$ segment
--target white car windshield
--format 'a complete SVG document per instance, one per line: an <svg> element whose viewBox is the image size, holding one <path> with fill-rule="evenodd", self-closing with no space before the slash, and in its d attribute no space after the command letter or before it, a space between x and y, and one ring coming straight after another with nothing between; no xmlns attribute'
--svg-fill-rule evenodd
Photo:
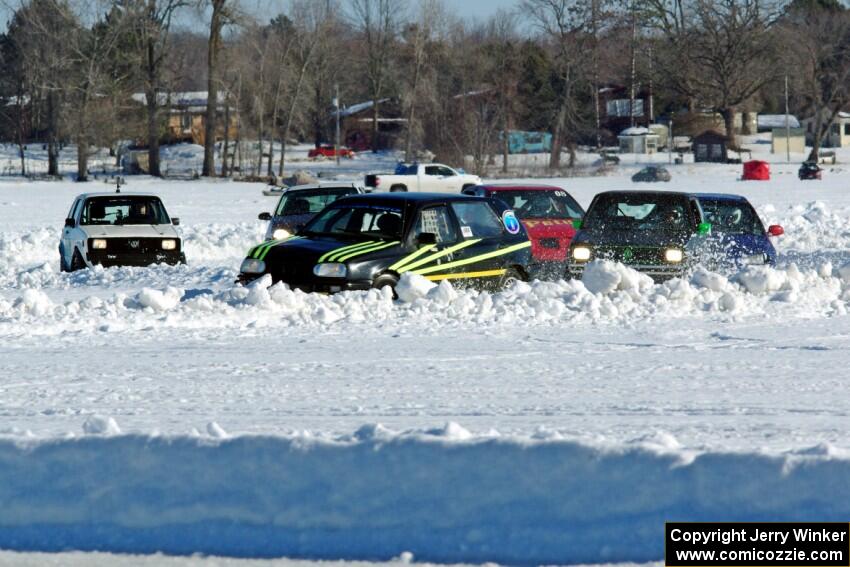
<svg viewBox="0 0 850 567"><path fill-rule="evenodd" d="M155 197L117 196L113 197L97 197L88 199L83 209L81 220L81 225L152 225L169 224L170 220L160 200Z"/></svg>

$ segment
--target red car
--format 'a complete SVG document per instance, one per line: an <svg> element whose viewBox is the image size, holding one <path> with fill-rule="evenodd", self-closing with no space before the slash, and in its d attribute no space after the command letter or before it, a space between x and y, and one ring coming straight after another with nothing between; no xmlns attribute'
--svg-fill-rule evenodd
<svg viewBox="0 0 850 567"><path fill-rule="evenodd" d="M568 251L573 237L577 231L573 225L573 221L582 219L585 211L568 192L561 188L552 186L522 185L482 185L464 189L463 194L501 199L509 207L514 210L517 216L524 225L532 243L532 256L542 272L541 276L558 278L563 277Z"/></svg>
<svg viewBox="0 0 850 567"><path fill-rule="evenodd" d="M340 157L350 159L354 157L354 153L351 149L344 147L340 147L338 151L334 145L324 145L308 151L308 157L311 158L323 157L328 158L336 158L338 152Z"/></svg>

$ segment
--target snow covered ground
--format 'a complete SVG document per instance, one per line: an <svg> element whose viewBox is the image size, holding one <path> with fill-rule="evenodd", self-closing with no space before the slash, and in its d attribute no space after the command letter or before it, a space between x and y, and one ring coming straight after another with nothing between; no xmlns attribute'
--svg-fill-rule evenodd
<svg viewBox="0 0 850 567"><path fill-rule="evenodd" d="M220 181L166 182L133 177L125 190L157 191L173 216L180 217L189 265L177 267L119 268L61 275L56 250L61 223L75 194L96 186L0 179L0 503L0 548L20 550L88 550L387 560L409 550L422 560L506 563L644 561L661 559L663 520L844 519L850 516L847 372L850 338L850 227L850 168L832 166L820 182L799 182L795 166L774 163L772 182L739 182L740 166L672 165L673 181L663 189L744 193L768 223L783 224L778 268L723 275L704 272L658 286L618 266L601 266L587 282L536 282L494 295L441 287L399 303L378 292L313 297L279 288L236 289L232 283L245 251L261 239L264 227L255 217L275 204L257 185ZM619 167L611 176L545 180L568 189L585 207L598 190L635 187L628 179L639 165Z"/></svg>

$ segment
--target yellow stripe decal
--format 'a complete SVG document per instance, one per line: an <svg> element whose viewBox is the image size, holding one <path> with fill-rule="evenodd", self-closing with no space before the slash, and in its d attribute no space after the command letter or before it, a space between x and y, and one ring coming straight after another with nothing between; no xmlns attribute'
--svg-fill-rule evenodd
<svg viewBox="0 0 850 567"><path fill-rule="evenodd" d="M531 242L527 241L509 247L480 255L440 265L415 270L416 274L424 275L440 271L451 268L463 266L514 252L531 246Z"/></svg>
<svg viewBox="0 0 850 567"><path fill-rule="evenodd" d="M427 245L421 248L409 255L400 260L388 268L390 270L397 270L409 262L433 249L436 246L432 244L431 245Z"/></svg>
<svg viewBox="0 0 850 567"><path fill-rule="evenodd" d="M345 246L338 248L326 253L319 258L319 263L323 263L327 261L330 261L332 257L338 254L343 254L349 251L363 247L369 246L377 243L377 241L370 241L363 243L357 243L350 245Z"/></svg>
<svg viewBox="0 0 850 567"><path fill-rule="evenodd" d="M487 271L471 272L448 274L443 274L424 276L431 281L438 281L454 279L462 279L486 277L494 277L503 275L508 271L505 269L501 269L497 270L491 270Z"/></svg>
<svg viewBox="0 0 850 567"><path fill-rule="evenodd" d="M365 247L335 258L334 261L339 262L344 262L354 257L373 252L388 248L399 244L398 240L393 242L377 244L370 247Z"/></svg>
<svg viewBox="0 0 850 567"><path fill-rule="evenodd" d="M397 270L400 274L429 263L439 258L450 254L454 252L478 243L482 239L472 239L439 251L431 255L409 264ZM435 266L432 271L438 270L442 266Z"/></svg>

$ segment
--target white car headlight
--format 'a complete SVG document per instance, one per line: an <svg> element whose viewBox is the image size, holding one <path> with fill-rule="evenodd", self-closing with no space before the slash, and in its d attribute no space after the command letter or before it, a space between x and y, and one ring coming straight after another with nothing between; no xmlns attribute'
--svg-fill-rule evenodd
<svg viewBox="0 0 850 567"><path fill-rule="evenodd" d="M163 239L161 245L163 250L176 250L177 246L177 241L173 239Z"/></svg>
<svg viewBox="0 0 850 567"><path fill-rule="evenodd" d="M572 254L574 259L578 261L586 261L590 259L591 255L591 250L587 247L580 246L574 248Z"/></svg>
<svg viewBox="0 0 850 567"><path fill-rule="evenodd" d="M315 266L313 270L314 274L319 277L336 278L345 278L347 275L347 265L340 263L322 263Z"/></svg>
<svg viewBox="0 0 850 567"><path fill-rule="evenodd" d="M275 229L271 237L275 240L283 240L290 237L291 233L285 229Z"/></svg>
<svg viewBox="0 0 850 567"><path fill-rule="evenodd" d="M747 255L742 256L742 263L748 265L762 265L766 263L766 256L762 253L757 254Z"/></svg>
<svg viewBox="0 0 850 567"><path fill-rule="evenodd" d="M240 269L240 273L255 274L264 273L266 268L265 262L261 260L250 258L246 258L243 262Z"/></svg>
<svg viewBox="0 0 850 567"><path fill-rule="evenodd" d="M684 256L682 249L670 248L665 251L665 260L670 263L682 263Z"/></svg>
<svg viewBox="0 0 850 567"><path fill-rule="evenodd" d="M92 242L92 247L93 249L102 250L107 248L107 240L105 239L93 239Z"/></svg>

